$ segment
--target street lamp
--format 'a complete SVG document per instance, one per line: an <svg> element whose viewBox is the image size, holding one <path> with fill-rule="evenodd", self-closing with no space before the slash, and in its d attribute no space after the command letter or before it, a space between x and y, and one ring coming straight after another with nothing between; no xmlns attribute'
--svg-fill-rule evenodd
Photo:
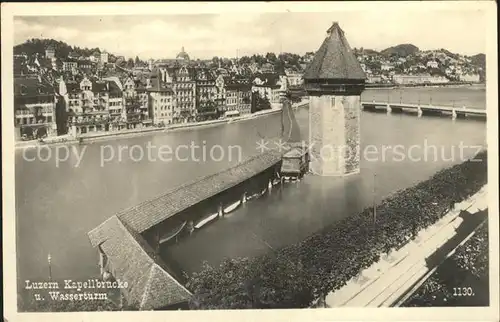
<svg viewBox="0 0 500 322"><path fill-rule="evenodd" d="M51 265L51 254L49 253L47 258L48 262L49 275L49 279L50 281L52 280Z"/></svg>
<svg viewBox="0 0 500 322"><path fill-rule="evenodd" d="M373 219L374 225L376 222L376 191L376 173L374 173L373 180Z"/></svg>

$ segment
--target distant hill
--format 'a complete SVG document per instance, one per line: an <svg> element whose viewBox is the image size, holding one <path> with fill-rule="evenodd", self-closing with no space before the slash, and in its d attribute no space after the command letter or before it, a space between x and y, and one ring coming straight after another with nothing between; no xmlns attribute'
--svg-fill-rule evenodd
<svg viewBox="0 0 500 322"><path fill-rule="evenodd" d="M475 65L484 69L486 68L486 59L485 54L480 53L480 54L475 55L470 57L471 61L471 63Z"/></svg>
<svg viewBox="0 0 500 322"><path fill-rule="evenodd" d="M14 54L18 54L25 53L30 56L37 53L44 56L46 48L50 46L54 47L55 51L56 57L62 59L67 58L70 53L74 52L82 56L89 56L96 51L101 52L100 48L82 48L74 46L73 47L64 42L51 39L31 39L23 43L15 46L14 47Z"/></svg>
<svg viewBox="0 0 500 322"><path fill-rule="evenodd" d="M460 55L455 53L450 52L450 51L443 48L439 50L441 52L445 54L449 57L456 59L458 59Z"/></svg>
<svg viewBox="0 0 500 322"><path fill-rule="evenodd" d="M381 51L381 54L385 56L397 55L401 57L405 57L411 54L413 54L419 51L419 48L411 44L401 44L399 45L390 47Z"/></svg>

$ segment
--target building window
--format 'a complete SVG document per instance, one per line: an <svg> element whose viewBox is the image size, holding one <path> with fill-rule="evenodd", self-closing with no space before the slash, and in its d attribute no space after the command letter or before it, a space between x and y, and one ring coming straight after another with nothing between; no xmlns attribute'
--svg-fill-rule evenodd
<svg viewBox="0 0 500 322"><path fill-rule="evenodd" d="M335 97L332 97L331 100L331 105L332 109L337 109L336 104L336 102Z"/></svg>

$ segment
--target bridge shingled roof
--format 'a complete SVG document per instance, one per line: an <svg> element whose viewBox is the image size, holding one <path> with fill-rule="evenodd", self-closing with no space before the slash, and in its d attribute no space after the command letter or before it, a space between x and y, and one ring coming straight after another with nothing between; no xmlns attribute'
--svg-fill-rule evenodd
<svg viewBox="0 0 500 322"><path fill-rule="evenodd" d="M95 247L99 245L112 264L114 277L129 284L126 290L127 298L127 304L143 310L149 310L163 308L167 306L185 302L191 297L191 293L175 279L175 275L171 273L166 265L161 259L156 257L153 250L143 237L125 224L115 215L93 230L88 234L91 244Z"/></svg>
<svg viewBox="0 0 500 322"><path fill-rule="evenodd" d="M366 76L349 45L343 31L337 22L334 22L331 27L327 30L327 36L311 62L307 67L304 74L304 80L334 79L365 80Z"/></svg>
<svg viewBox="0 0 500 322"><path fill-rule="evenodd" d="M204 200L232 187L254 176L256 173L272 166L281 160L282 153L274 150L270 150L255 156L223 171L194 180L154 198L122 211L117 214L121 221L135 231L141 233L160 223L176 214L193 206Z"/></svg>

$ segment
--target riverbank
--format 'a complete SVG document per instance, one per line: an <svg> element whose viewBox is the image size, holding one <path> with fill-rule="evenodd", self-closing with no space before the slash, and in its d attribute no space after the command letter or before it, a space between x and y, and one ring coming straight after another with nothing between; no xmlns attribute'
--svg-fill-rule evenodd
<svg viewBox="0 0 500 322"><path fill-rule="evenodd" d="M453 87L455 88L468 87L476 85L484 85L484 83L471 83L451 82L446 83L442 83L420 84L394 84L396 83L379 84L367 83L365 86L366 89L383 89L406 88L429 88L436 87L434 88L447 87Z"/></svg>
<svg viewBox="0 0 500 322"><path fill-rule="evenodd" d="M193 274L187 286L194 294L192 309L281 308L305 308L310 306L314 300L341 288L350 280L379 260L382 254L388 254L398 250L417 237L418 232L432 226L449 212L450 206L467 199L480 190L487 182L487 153L484 151L477 155L474 161L468 161L440 171L430 178L410 188L395 193L376 206L376 217L372 207L327 227L301 242L252 259L244 258L226 260L218 267L205 267L201 272ZM236 289L234 285L243 285ZM237 299L231 301L224 299Z"/></svg>
<svg viewBox="0 0 500 322"><path fill-rule="evenodd" d="M153 133L164 133L183 130L206 128L232 123L241 122L258 118L274 114L281 113L282 109L273 109L260 111L247 115L231 118L206 121L192 123L176 124L165 127L154 127L137 129L125 130L117 132L105 132L89 133L81 135L75 138L70 135L67 135L47 138L42 141L35 140L15 142L15 149L25 149L43 146L54 146L67 144L90 143L100 141L104 141L124 138L137 137L146 135L150 135Z"/></svg>

